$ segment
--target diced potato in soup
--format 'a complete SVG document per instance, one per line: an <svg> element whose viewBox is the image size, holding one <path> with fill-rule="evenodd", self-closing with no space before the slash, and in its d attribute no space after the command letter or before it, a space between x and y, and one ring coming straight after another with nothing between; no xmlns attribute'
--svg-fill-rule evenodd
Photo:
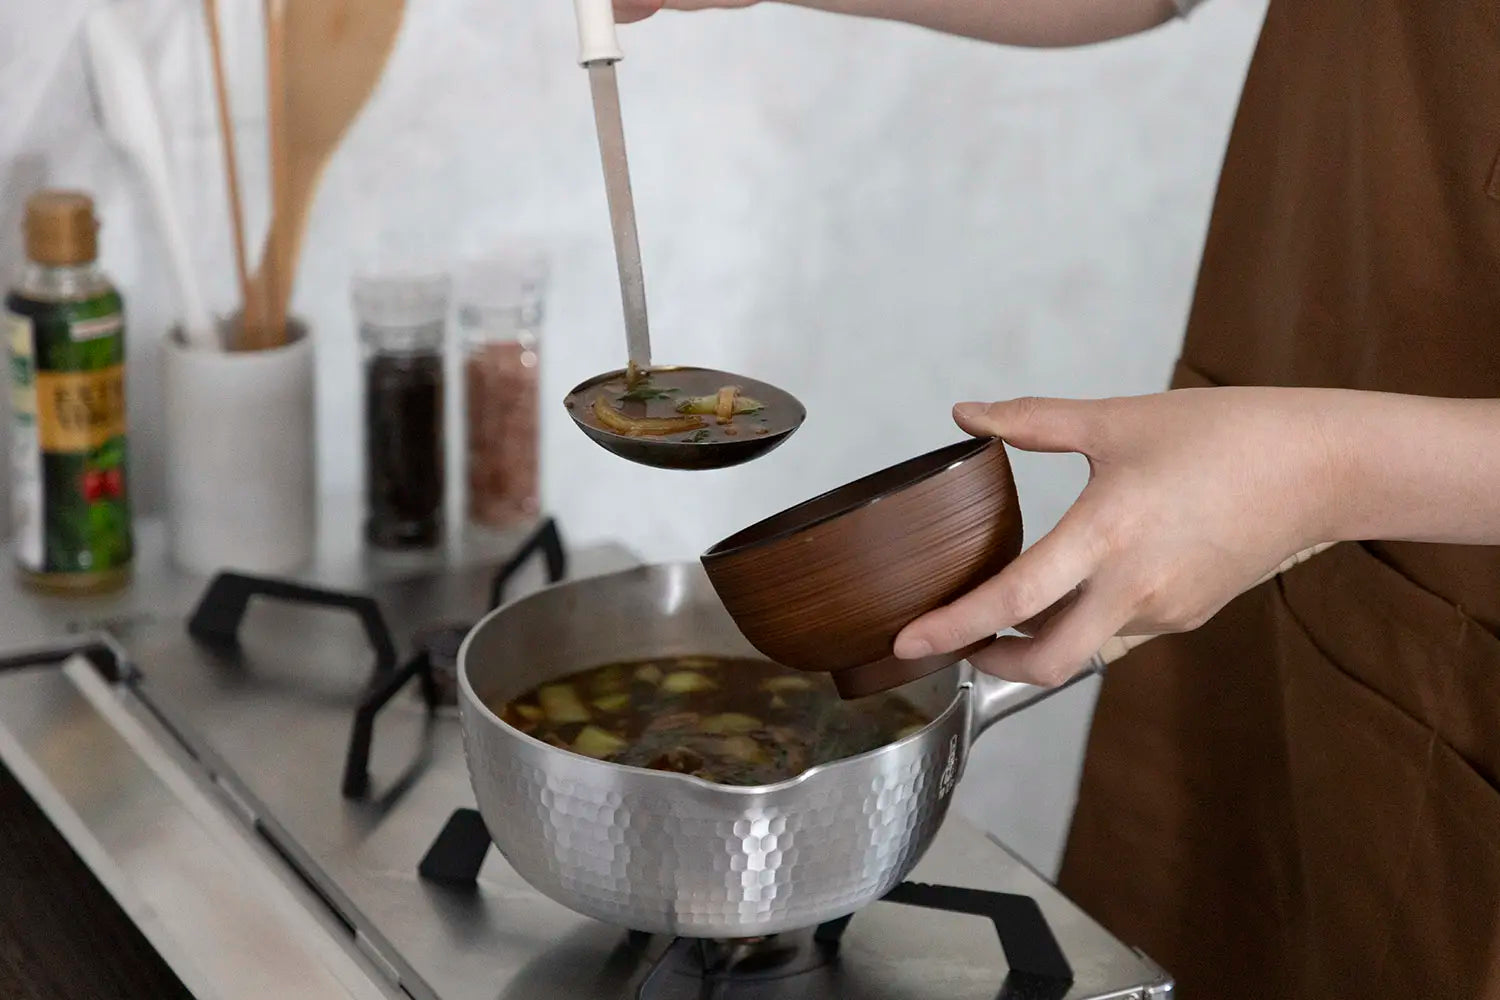
<svg viewBox="0 0 1500 1000"><path fill-rule="evenodd" d="M557 725L572 723L588 722L592 716L583 705L573 685L566 683L546 685L538 690L537 699L548 722Z"/></svg>
<svg viewBox="0 0 1500 1000"><path fill-rule="evenodd" d="M620 692L594 699L592 705L601 712L608 713L618 713L627 710L632 702L629 692Z"/></svg>
<svg viewBox="0 0 1500 1000"><path fill-rule="evenodd" d="M706 691L718 687L714 682L702 674L695 671L676 671L666 676L662 682L661 687L662 691L673 694L684 694L696 691Z"/></svg>
<svg viewBox="0 0 1500 1000"><path fill-rule="evenodd" d="M740 713L725 713L702 720L701 727L705 732L718 733L739 733L755 731L764 727L764 723L760 719Z"/></svg>
<svg viewBox="0 0 1500 1000"><path fill-rule="evenodd" d="M607 758L625 748L626 742L613 734L594 725L587 725L579 733L572 747L575 752L597 758Z"/></svg>

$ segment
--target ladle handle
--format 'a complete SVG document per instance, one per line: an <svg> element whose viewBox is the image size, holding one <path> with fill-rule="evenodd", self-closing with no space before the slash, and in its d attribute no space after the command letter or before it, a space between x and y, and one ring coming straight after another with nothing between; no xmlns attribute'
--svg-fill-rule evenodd
<svg viewBox="0 0 1500 1000"><path fill-rule="evenodd" d="M1103 673L1106 667L1155 637L1150 635L1137 636L1116 636L1107 641L1081 671L1059 686L1048 688L1007 680L975 670L973 676L972 738L975 738L996 722L1064 690L1089 677ZM1263 584L1327 550L1334 543L1321 543L1296 553L1260 579L1246 591Z"/></svg>
<svg viewBox="0 0 1500 1000"><path fill-rule="evenodd" d="M627 369L631 381L651 369L651 353L643 274L615 68L623 56L616 33L612 0L574 0L579 39L579 62L588 70L621 292L629 364Z"/></svg>

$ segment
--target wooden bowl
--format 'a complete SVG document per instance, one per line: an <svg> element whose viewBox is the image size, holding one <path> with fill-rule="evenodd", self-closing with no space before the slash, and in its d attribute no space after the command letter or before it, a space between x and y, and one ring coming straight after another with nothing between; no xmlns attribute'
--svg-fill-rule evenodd
<svg viewBox="0 0 1500 1000"><path fill-rule="evenodd" d="M1020 553L1023 534L1020 508L1005 445L998 439L969 439L896 465L778 513L717 543L701 557L709 579L737 626L755 648L777 663L805 671L830 673L844 698L860 697L903 684L948 666L992 641L915 662L896 660L892 654L893 639L911 620L956 598L998 572Z"/></svg>

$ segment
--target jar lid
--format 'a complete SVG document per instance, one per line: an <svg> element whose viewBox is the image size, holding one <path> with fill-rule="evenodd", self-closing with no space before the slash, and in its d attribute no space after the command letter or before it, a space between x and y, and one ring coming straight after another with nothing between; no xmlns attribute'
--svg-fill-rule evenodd
<svg viewBox="0 0 1500 1000"><path fill-rule="evenodd" d="M470 261L461 269L456 285L457 319L465 342L471 346L496 342L515 341L529 347L534 347L543 322L544 302L550 277L549 260L540 250L511 249L496 252L483 259Z"/></svg>
<svg viewBox="0 0 1500 1000"><path fill-rule="evenodd" d="M407 328L428 326L443 322L447 315L451 292L451 279L444 273L357 274L352 283L353 306L360 323L387 328Z"/></svg>
<svg viewBox="0 0 1500 1000"><path fill-rule="evenodd" d="M26 253L29 259L41 265L68 266L90 263L97 258L97 225L92 198L79 191L43 190L33 195L26 203L25 228Z"/></svg>
<svg viewBox="0 0 1500 1000"><path fill-rule="evenodd" d="M493 251L484 257L466 262L459 272L457 296L461 310L469 310L481 313L493 310L524 310L537 308L546 291L550 278L550 262L544 251L534 247L516 246Z"/></svg>

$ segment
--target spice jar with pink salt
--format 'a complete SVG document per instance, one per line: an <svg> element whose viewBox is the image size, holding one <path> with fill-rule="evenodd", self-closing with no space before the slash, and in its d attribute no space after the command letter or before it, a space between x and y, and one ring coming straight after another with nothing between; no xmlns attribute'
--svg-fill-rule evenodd
<svg viewBox="0 0 1500 1000"><path fill-rule="evenodd" d="M466 268L458 293L458 321L463 345L467 451L468 515L472 524L504 530L536 517L540 511L539 352L548 270L545 258L536 251L509 251Z"/></svg>

